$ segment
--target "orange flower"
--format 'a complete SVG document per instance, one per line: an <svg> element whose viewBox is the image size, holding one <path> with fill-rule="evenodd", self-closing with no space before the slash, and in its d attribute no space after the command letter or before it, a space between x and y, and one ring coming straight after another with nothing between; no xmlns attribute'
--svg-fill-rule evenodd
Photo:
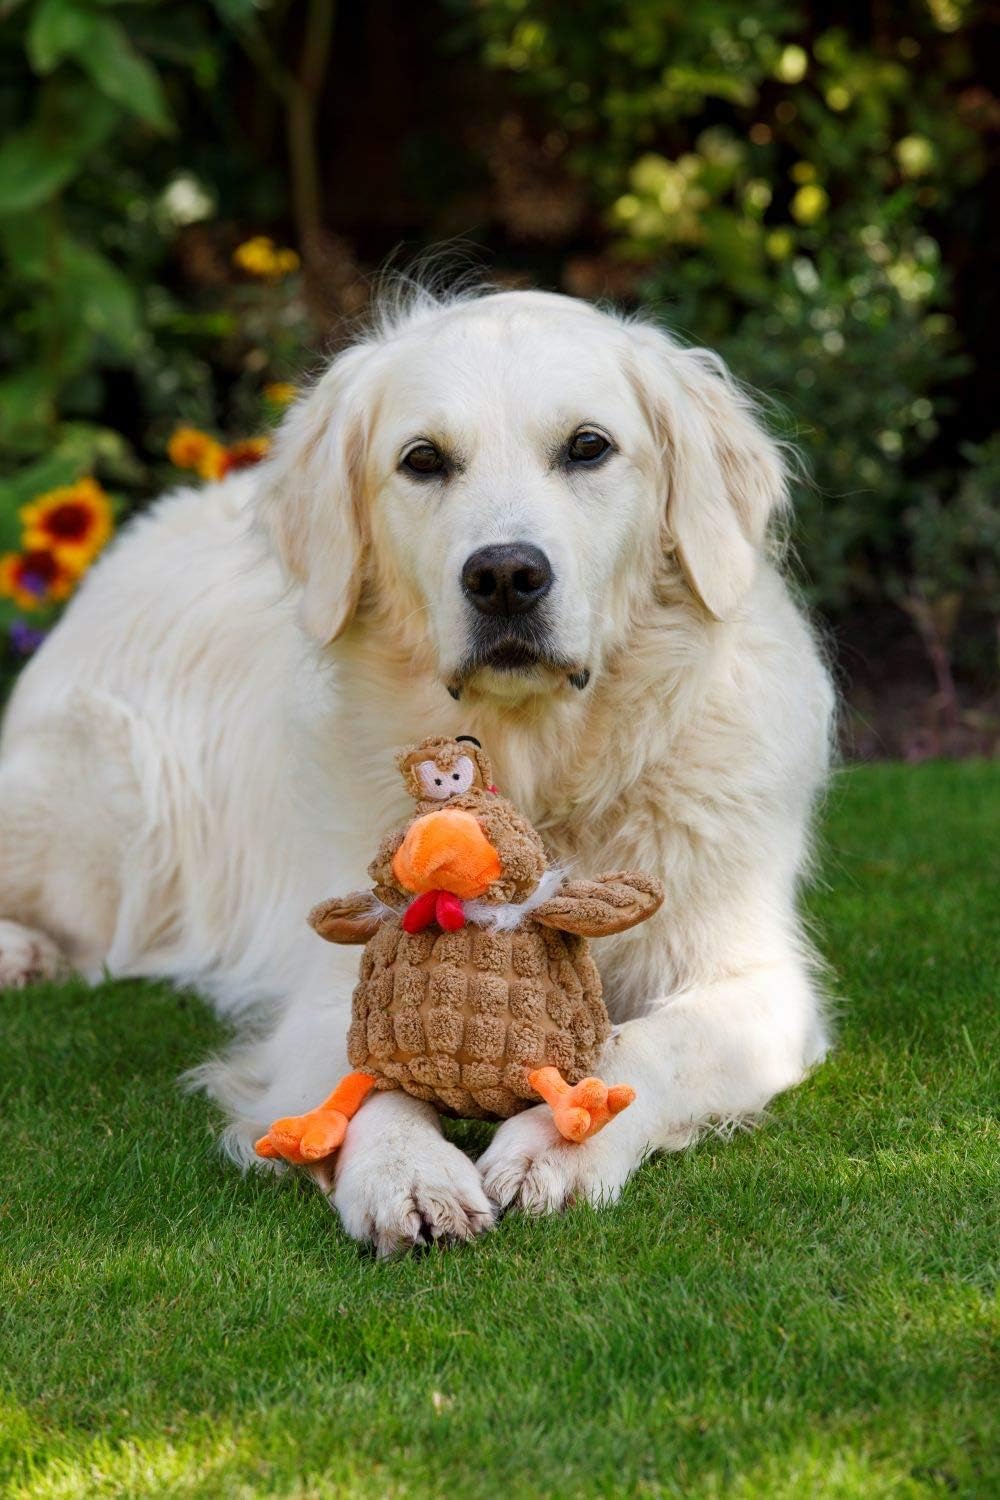
<svg viewBox="0 0 1000 1500"><path fill-rule="evenodd" d="M270 438L258 437L241 440L227 447L199 429L183 427L175 431L168 446L168 456L177 467L196 470L201 477L207 480L219 480L231 473L258 463L265 457L270 448Z"/></svg>
<svg viewBox="0 0 1000 1500"><path fill-rule="evenodd" d="M33 611L68 598L76 581L76 574L62 563L53 551L46 548L30 548L21 553L8 553L0 557L0 597L10 598L24 611Z"/></svg>
<svg viewBox="0 0 1000 1500"><path fill-rule="evenodd" d="M85 477L72 484L47 492L21 508L19 514L24 527L23 545L27 552L48 551L70 573L78 575L84 571L111 536L113 525L111 502L105 491L93 478Z"/></svg>
<svg viewBox="0 0 1000 1500"><path fill-rule="evenodd" d="M263 389L263 394L266 400L275 407L282 408L292 403L296 398L298 394L296 386L289 382L272 382L265 385Z"/></svg>
<svg viewBox="0 0 1000 1500"><path fill-rule="evenodd" d="M221 478L233 472L255 465L263 460L269 451L271 444L267 437L258 437L238 441L229 446L222 455L221 470L217 477Z"/></svg>
<svg viewBox="0 0 1000 1500"><path fill-rule="evenodd" d="M198 473L204 480L217 481L224 477L226 470L227 448L221 444L215 444L212 448L206 452L198 467Z"/></svg>
<svg viewBox="0 0 1000 1500"><path fill-rule="evenodd" d="M179 468L194 470L203 478L214 479L219 478L224 451L224 446L208 434L194 427L182 426L175 430L169 441L167 451L170 461Z"/></svg>

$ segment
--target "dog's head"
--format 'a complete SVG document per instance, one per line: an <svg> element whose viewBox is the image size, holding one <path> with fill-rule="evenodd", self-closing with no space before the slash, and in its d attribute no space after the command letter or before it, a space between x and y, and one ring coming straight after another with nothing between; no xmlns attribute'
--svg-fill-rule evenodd
<svg viewBox="0 0 1000 1500"><path fill-rule="evenodd" d="M457 697L463 690L514 701L542 691L584 689L655 597L684 599L707 619L734 617L754 580L771 515L786 497L781 453L715 355L684 347L653 326L627 322L563 296L509 291L441 304L425 299L340 355L316 385L289 413L263 476L264 517L286 568L302 586L302 620L310 634L326 643L345 630L357 612L380 619L404 649L417 631L443 684Z"/></svg>

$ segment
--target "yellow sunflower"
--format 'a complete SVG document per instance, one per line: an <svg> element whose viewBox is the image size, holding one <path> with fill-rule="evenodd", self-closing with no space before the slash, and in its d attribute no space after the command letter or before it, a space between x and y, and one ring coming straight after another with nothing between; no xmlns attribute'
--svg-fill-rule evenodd
<svg viewBox="0 0 1000 1500"><path fill-rule="evenodd" d="M113 516L110 498L93 478L85 477L70 485L58 488L39 496L21 508L19 514L24 527L23 544L26 551L50 551L62 567L77 575L86 569L111 536L113 528Z"/></svg>
<svg viewBox="0 0 1000 1500"><path fill-rule="evenodd" d="M23 553L7 553L0 557L0 597L9 598L22 610L33 611L66 599L72 591L78 575L63 563L50 548L27 548Z"/></svg>

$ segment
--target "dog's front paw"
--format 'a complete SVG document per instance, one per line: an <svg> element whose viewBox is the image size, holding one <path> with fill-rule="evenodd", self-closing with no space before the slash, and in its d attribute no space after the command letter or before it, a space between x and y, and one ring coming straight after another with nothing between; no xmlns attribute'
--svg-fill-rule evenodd
<svg viewBox="0 0 1000 1500"><path fill-rule="evenodd" d="M348 1234L357 1240L372 1244L381 1258L434 1242L465 1241L492 1227L495 1217L475 1165L457 1148L439 1136L420 1131L411 1143L395 1139L371 1140L352 1148L350 1130L336 1168L336 1179L330 1199Z"/></svg>
<svg viewBox="0 0 1000 1500"><path fill-rule="evenodd" d="M59 977L67 971L67 965L57 945L43 933L12 921L0 920L0 989L20 989L42 981Z"/></svg>
<svg viewBox="0 0 1000 1500"><path fill-rule="evenodd" d="M600 1134L578 1144L565 1140L560 1134L546 1105L521 1112L502 1124L478 1164L486 1194L499 1209L518 1209L537 1214L557 1212L576 1202L586 1201L596 1205L616 1201L637 1161L630 1140L624 1133L616 1135L617 1122L613 1122Z"/></svg>

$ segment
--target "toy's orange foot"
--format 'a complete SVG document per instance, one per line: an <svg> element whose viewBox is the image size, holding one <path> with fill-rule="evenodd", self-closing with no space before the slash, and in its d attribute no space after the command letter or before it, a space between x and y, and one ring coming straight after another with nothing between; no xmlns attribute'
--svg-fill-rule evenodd
<svg viewBox="0 0 1000 1500"><path fill-rule="evenodd" d="M373 1075L360 1072L351 1072L341 1079L331 1094L319 1106L301 1115L282 1118L273 1123L266 1135L254 1144L258 1155L265 1158L280 1158L298 1166L315 1162L328 1156L339 1147L344 1138L349 1120L357 1111L377 1081Z"/></svg>
<svg viewBox="0 0 1000 1500"><path fill-rule="evenodd" d="M574 1086L568 1085L555 1068L547 1067L529 1073L529 1082L550 1106L557 1129L568 1140L579 1143L600 1131L612 1118L630 1105L636 1097L635 1090L626 1085L607 1086L600 1078L585 1078Z"/></svg>
<svg viewBox="0 0 1000 1500"><path fill-rule="evenodd" d="M265 1136L255 1143L255 1152L262 1157L283 1159L295 1166L317 1161L329 1155L339 1147L345 1137L348 1121L348 1116L337 1110L320 1107L302 1115L285 1117L274 1122Z"/></svg>

